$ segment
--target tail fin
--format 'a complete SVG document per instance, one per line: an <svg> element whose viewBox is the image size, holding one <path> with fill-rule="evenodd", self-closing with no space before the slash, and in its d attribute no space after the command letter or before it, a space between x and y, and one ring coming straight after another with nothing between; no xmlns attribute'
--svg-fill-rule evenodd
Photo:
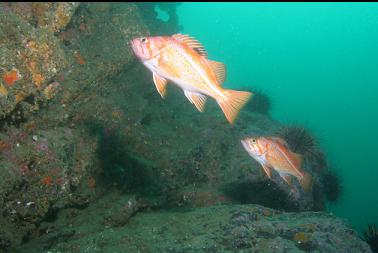
<svg viewBox="0 0 378 253"><path fill-rule="evenodd" d="M217 100L217 101L229 123L232 124L236 117L239 111L247 101L248 101L252 94L251 92L240 91L230 90L224 90L223 93L226 97L227 98L221 98Z"/></svg>
<svg viewBox="0 0 378 253"><path fill-rule="evenodd" d="M306 192L310 190L312 186L312 178L311 174L307 173L309 172L303 171L303 178L299 181L304 191L306 191Z"/></svg>

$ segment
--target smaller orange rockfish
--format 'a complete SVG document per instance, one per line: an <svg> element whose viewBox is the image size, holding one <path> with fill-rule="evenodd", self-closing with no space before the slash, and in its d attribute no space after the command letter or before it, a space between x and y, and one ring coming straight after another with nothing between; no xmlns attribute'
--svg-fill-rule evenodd
<svg viewBox="0 0 378 253"><path fill-rule="evenodd" d="M167 80L171 81L180 87L184 92L189 101L201 112L203 112L207 96L214 98L218 103L229 122L233 122L242 106L246 103L252 94L249 92L231 90L222 88L226 73L225 64L207 59L207 54L203 46L196 40L186 35L178 34L171 36L161 36L136 38L131 41L132 49L136 55L153 74L153 79L156 87L160 95L164 98L166 94L166 88Z"/></svg>
<svg viewBox="0 0 378 253"><path fill-rule="evenodd" d="M278 172L281 177L291 186L291 176L297 177L303 189L306 191L310 189L312 180L311 175L301 168L303 159L302 156L293 152L288 148L288 144L283 139L276 137L251 137L240 140L245 149L254 159L260 163L268 177L271 179L272 173L271 168Z"/></svg>

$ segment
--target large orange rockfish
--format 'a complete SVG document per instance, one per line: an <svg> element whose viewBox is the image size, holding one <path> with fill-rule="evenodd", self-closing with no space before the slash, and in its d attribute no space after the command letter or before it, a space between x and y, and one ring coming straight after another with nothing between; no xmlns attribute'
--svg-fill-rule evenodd
<svg viewBox="0 0 378 253"><path fill-rule="evenodd" d="M241 141L245 149L254 159L260 163L268 177L271 178L272 174L271 170L272 168L279 173L280 176L291 186L291 176L296 177L305 191L309 190L311 186L311 175L302 169L302 156L289 150L287 143L283 139L276 137L251 137L241 140Z"/></svg>
<svg viewBox="0 0 378 253"><path fill-rule="evenodd" d="M217 62L207 59L207 54L203 46L196 40L186 35L178 34L171 36L144 37L133 39L131 42L133 51L146 67L152 71L154 82L159 93L164 98L166 94L166 89L167 79L178 85L184 92L189 101L196 106L199 111L203 112L207 96L214 98L220 106L226 117L229 122L233 122L242 106L246 103L252 94L249 92L229 90L221 87L225 79L226 72L224 63Z"/></svg>

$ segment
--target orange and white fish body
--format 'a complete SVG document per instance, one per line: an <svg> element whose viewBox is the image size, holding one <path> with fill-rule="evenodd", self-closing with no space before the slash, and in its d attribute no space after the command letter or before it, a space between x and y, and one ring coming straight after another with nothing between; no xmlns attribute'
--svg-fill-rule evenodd
<svg viewBox="0 0 378 253"><path fill-rule="evenodd" d="M276 137L250 137L242 140L241 142L246 151L257 161L260 163L268 177L271 178L272 176L271 168L278 172L281 177L291 186L291 176L297 177L303 189L306 191L311 187L311 175L302 169L302 156L289 150L287 143L283 139Z"/></svg>
<svg viewBox="0 0 378 253"><path fill-rule="evenodd" d="M156 87L160 95L164 98L166 94L166 88L167 80L170 80L181 88L190 102L195 105L200 112L203 112L207 96L211 97L217 101L229 122L233 122L242 106L246 103L252 94L251 92L229 90L221 87L225 79L226 73L225 64L207 59L207 54L203 46L196 40L186 35L177 34L172 36L167 36L145 37L133 39L131 42L134 53L153 74L153 79Z"/></svg>

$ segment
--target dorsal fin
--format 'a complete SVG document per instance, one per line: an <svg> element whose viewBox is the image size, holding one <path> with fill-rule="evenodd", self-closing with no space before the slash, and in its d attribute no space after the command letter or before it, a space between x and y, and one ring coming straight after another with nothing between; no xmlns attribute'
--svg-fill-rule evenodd
<svg viewBox="0 0 378 253"><path fill-rule="evenodd" d="M223 63L215 61L209 60L208 61L208 62L210 66L213 70L217 78L219 85L222 85L224 82L226 78L226 65Z"/></svg>
<svg viewBox="0 0 378 253"><path fill-rule="evenodd" d="M196 51L197 52L202 56L206 58L207 58L208 55L203 45L197 40L187 35L180 34L176 34L172 36L175 39L185 44Z"/></svg>
<svg viewBox="0 0 378 253"><path fill-rule="evenodd" d="M279 137L271 137L272 139L283 145L287 148L289 148L289 147L286 141L283 139Z"/></svg>
<svg viewBox="0 0 378 253"><path fill-rule="evenodd" d="M277 142L273 144L273 146L282 156L286 161L290 164L291 168L298 172L300 172L302 165L303 157L300 155L291 151L287 146L285 146L286 143L287 142L282 139L277 137L272 137L272 140L274 140Z"/></svg>

